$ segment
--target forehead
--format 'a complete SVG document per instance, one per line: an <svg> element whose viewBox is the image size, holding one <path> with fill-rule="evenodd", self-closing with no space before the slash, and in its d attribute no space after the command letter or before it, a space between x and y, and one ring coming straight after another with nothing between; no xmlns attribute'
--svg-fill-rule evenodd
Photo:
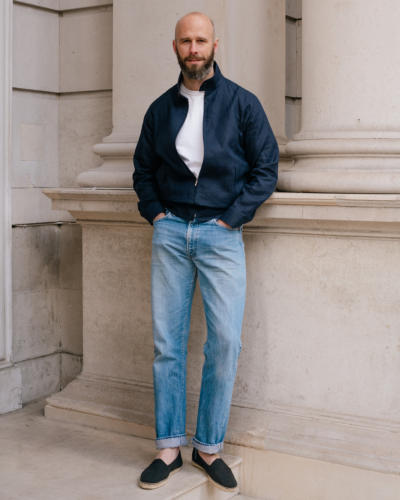
<svg viewBox="0 0 400 500"><path fill-rule="evenodd" d="M196 15L188 15L181 19L178 23L176 27L176 34L175 32L176 39L187 37L194 37L201 36L205 38L212 38L213 34L213 29L212 25L210 21L206 16Z"/></svg>

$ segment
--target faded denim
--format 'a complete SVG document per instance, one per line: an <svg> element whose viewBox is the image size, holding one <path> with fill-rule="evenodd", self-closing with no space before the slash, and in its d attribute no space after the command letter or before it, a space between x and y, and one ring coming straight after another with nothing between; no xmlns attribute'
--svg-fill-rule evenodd
<svg viewBox="0 0 400 500"><path fill-rule="evenodd" d="M154 223L152 254L152 307L155 356L153 366L156 426L156 448L174 447L186 444L186 361L191 309L196 280L198 279L203 300L207 325L207 340L204 346L205 361L203 369L196 432L192 444L201 451L215 453L222 448L229 417L231 399L241 345L241 332L245 300L246 279L245 256L241 229L230 229L220 226L215 219L204 222L192 221L188 222L168 212L166 216Z"/></svg>

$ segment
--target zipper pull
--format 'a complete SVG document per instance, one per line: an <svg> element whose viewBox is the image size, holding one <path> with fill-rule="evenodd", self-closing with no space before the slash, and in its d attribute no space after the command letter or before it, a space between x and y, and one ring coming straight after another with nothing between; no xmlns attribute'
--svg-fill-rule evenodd
<svg viewBox="0 0 400 500"><path fill-rule="evenodd" d="M195 181L195 188L197 186L198 182L198 176Z"/></svg>

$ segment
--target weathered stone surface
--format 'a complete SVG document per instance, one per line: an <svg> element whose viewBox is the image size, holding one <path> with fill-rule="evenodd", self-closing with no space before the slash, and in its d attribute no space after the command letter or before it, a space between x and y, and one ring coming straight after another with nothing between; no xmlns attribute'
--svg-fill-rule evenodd
<svg viewBox="0 0 400 500"><path fill-rule="evenodd" d="M22 92L15 90L13 94L13 126L12 141L13 161L11 182L13 187L58 187L58 171L57 167L58 161L58 98L53 95L27 92Z"/></svg>
<svg viewBox="0 0 400 500"><path fill-rule="evenodd" d="M154 459L155 449L153 441L77 425L73 421L68 423L47 420L43 418L43 402L37 402L9 415L0 416L0 439L2 446L0 457L0 474L3 499L54 500L56 491L57 500L85 499L108 500L124 499L143 500L153 499L164 500L226 500L235 495L217 489L209 481L203 472L190 465L191 448L182 449L184 468L162 488L152 491L141 489L137 483L141 472ZM224 458L232 469L240 485L241 459L237 456L229 456L224 453Z"/></svg>
<svg viewBox="0 0 400 500"><path fill-rule="evenodd" d="M21 369L22 389L22 402L23 404L30 401L47 396L59 390L60 388L60 356L59 352L54 354L40 357L20 362L16 365Z"/></svg>
<svg viewBox="0 0 400 500"><path fill-rule="evenodd" d="M286 96L296 98L301 97L301 22L286 21Z"/></svg>
<svg viewBox="0 0 400 500"><path fill-rule="evenodd" d="M104 7L99 9L66 11L60 19L60 92L70 92L106 89L112 89L112 7Z"/></svg>
<svg viewBox="0 0 400 500"><path fill-rule="evenodd" d="M62 12L66 10L77 9L102 6L107 5L112 5L113 0L24 0L23 4L24 3L53 10Z"/></svg>
<svg viewBox="0 0 400 500"><path fill-rule="evenodd" d="M59 6L59 1L61 0L24 0L23 4L31 4L29 5L45 8L47 9L58 10Z"/></svg>
<svg viewBox="0 0 400 500"><path fill-rule="evenodd" d="M68 94L60 96L59 107L59 156L60 160L59 169L60 186L77 186L76 178L78 174L88 169L98 167L103 160L93 151L93 145L102 141L103 138L111 133L111 106L111 92L85 94Z"/></svg>
<svg viewBox="0 0 400 500"><path fill-rule="evenodd" d="M286 15L296 19L300 19L302 14L301 12L302 2L301 0L286 0Z"/></svg>
<svg viewBox="0 0 400 500"><path fill-rule="evenodd" d="M14 292L28 292L54 288L58 286L59 280L59 233L60 229L56 224L41 226L21 226L13 228L12 234L13 236L13 273L12 280Z"/></svg>
<svg viewBox="0 0 400 500"><path fill-rule="evenodd" d="M113 0L59 0L59 9L62 11L73 9L95 7L107 5L113 5Z"/></svg>
<svg viewBox="0 0 400 500"><path fill-rule="evenodd" d="M287 454L244 447L225 445L226 453L238 455L243 459L241 478L241 491L251 498L257 498L287 500L384 500L397 500L400 489L400 477L396 474L384 474L364 469L304 458Z"/></svg>
<svg viewBox="0 0 400 500"><path fill-rule="evenodd" d="M64 388L69 383L81 372L82 368L82 356L73 355L63 352L60 354L61 358L61 364L60 369L61 373L60 388Z"/></svg>
<svg viewBox="0 0 400 500"><path fill-rule="evenodd" d="M54 321L55 317L55 309L54 290L37 290L35 291L24 291L14 292L13 297L13 360L19 361L54 353L59 349L61 340L59 333L55 327Z"/></svg>
<svg viewBox="0 0 400 500"><path fill-rule="evenodd" d="M294 134L295 134L300 130L301 126L301 99L296 99L286 98L286 134L289 139L293 138Z"/></svg>
<svg viewBox="0 0 400 500"><path fill-rule="evenodd" d="M54 335L60 340L61 350L76 354L82 354L82 290L60 289L56 289L53 294L54 302Z"/></svg>
<svg viewBox="0 0 400 500"><path fill-rule="evenodd" d="M41 90L52 92L59 92L59 18L58 13L34 8L16 3L13 7L14 18L13 27L13 86L19 88Z"/></svg>
<svg viewBox="0 0 400 500"><path fill-rule="evenodd" d="M397 368L400 361L398 283L400 279L400 267L395 264L400 258L400 241L387 239L301 234L279 234L250 231L246 236L246 246L248 266L248 291L243 333L243 343L234 400L255 407L267 408L273 402L334 412L400 421L400 396L396 388L400 383L400 374Z"/></svg>
<svg viewBox="0 0 400 500"><path fill-rule="evenodd" d="M22 392L21 371L19 367L13 366L0 369L0 414L10 412L21 407L22 403Z"/></svg>
<svg viewBox="0 0 400 500"><path fill-rule="evenodd" d="M59 286L61 289L80 290L82 289L82 235L81 226L77 224L64 224L59 226L59 261L60 265L59 272Z"/></svg>
<svg viewBox="0 0 400 500"><path fill-rule="evenodd" d="M76 354L82 354L82 331L81 228L75 224L66 225L24 226L13 229L13 245L15 249L15 255L13 261L14 307L14 343L16 359L20 360L49 353L61 348Z"/></svg>
<svg viewBox="0 0 400 500"><path fill-rule="evenodd" d="M104 369L109 376L140 380L151 381L151 364L147 361L153 357L153 349L150 308L150 277L149 273L150 259L149 247L151 239L151 228L136 229L126 226L112 226L106 225L97 227L89 226L84 228L83 237L83 251L84 312L85 336L84 341L85 369L93 373L98 373L100 359L105 360ZM115 257L110 260L110 254Z"/></svg>
<svg viewBox="0 0 400 500"><path fill-rule="evenodd" d="M392 434L400 429L397 333L399 329L397 284L400 279L397 263L400 258L400 195L331 195L276 193L258 211L255 218L244 230L248 269L247 304L242 338L243 346L234 393L231 419L227 435L227 442L269 449L388 472L398 472L398 444ZM93 416L96 425L120 426L128 432L148 432L153 396L151 366L153 355L150 307L150 273L151 227L137 215L135 194L127 191L66 189L46 192L55 198L55 207L67 208L79 217L83 226L84 336L84 370L63 392L49 400L49 407ZM193 310L188 371L188 430L194 430L205 332L201 303L197 294Z"/></svg>

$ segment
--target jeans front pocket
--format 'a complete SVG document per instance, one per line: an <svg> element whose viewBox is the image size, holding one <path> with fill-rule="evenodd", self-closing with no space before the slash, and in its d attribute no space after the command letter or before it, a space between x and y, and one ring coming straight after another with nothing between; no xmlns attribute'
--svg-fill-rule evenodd
<svg viewBox="0 0 400 500"><path fill-rule="evenodd" d="M215 218L211 220L215 225L227 231L240 231L241 229L241 227L236 228L226 227L219 223L218 222L219 219Z"/></svg>

